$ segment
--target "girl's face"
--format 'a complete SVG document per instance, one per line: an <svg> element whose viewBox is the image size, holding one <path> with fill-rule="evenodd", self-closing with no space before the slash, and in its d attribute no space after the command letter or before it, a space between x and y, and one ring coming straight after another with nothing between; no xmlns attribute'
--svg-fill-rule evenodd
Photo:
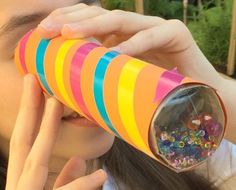
<svg viewBox="0 0 236 190"><path fill-rule="evenodd" d="M64 7L74 5L81 2L90 2L87 0L39 0L35 1L27 0L1 0L0 3L0 90L0 139L9 142L18 111L21 93L22 93L23 82L23 78L19 75L14 63L14 49L19 39L29 30L37 26L41 20L45 17L52 11L60 7ZM54 151L54 155L64 158L68 158L75 155L78 155L83 158L88 159L96 158L109 150L113 143L114 137L99 127L89 128L74 125L68 123L62 122L61 132L56 143ZM64 116L73 111L65 107L65 111Z"/></svg>

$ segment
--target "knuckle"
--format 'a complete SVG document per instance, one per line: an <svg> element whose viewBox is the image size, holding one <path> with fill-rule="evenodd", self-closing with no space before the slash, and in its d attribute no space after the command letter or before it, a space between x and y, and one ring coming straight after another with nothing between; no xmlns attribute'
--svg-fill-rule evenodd
<svg viewBox="0 0 236 190"><path fill-rule="evenodd" d="M54 14L50 14L48 18L51 20L49 21L55 22L57 19L59 15Z"/></svg>
<svg viewBox="0 0 236 190"><path fill-rule="evenodd" d="M177 33L182 35L187 34L189 34L190 33L186 25L181 21L177 19L174 19L167 21L173 28L175 28Z"/></svg>
<svg viewBox="0 0 236 190"><path fill-rule="evenodd" d="M173 19L166 22L169 22L169 24L179 29L181 29L181 30L186 28L186 25L181 21L177 19Z"/></svg>
<svg viewBox="0 0 236 190"><path fill-rule="evenodd" d="M176 19L172 19L168 21L170 23L174 25L184 26L183 25L185 24L180 20Z"/></svg>
<svg viewBox="0 0 236 190"><path fill-rule="evenodd" d="M61 15L63 12L63 8L57 8L59 9L55 9L54 12L53 10L50 16L53 17L55 17Z"/></svg>
<svg viewBox="0 0 236 190"><path fill-rule="evenodd" d="M144 31L140 31L137 36L137 39L138 37L139 41L143 41L141 40L145 39L147 44L148 44L149 48L150 48L154 47L155 41L156 43L155 37L156 39L155 35L156 35L154 30L142 30ZM143 48L144 47L140 46L135 45L137 46L133 45L137 48L137 50L141 52Z"/></svg>
<svg viewBox="0 0 236 190"><path fill-rule="evenodd" d="M93 5L88 8L93 11L98 11L102 9L97 6Z"/></svg>
<svg viewBox="0 0 236 190"><path fill-rule="evenodd" d="M84 8L88 7L88 5L84 3L79 3L78 5L77 3L77 8Z"/></svg>
<svg viewBox="0 0 236 190"><path fill-rule="evenodd" d="M108 15L112 18L113 18L114 21L118 27L117 28L118 32L119 31L123 28L127 26L124 26L123 22L125 17L125 13L126 15L125 11L121 10L111 10L109 14L111 15Z"/></svg>
<svg viewBox="0 0 236 190"><path fill-rule="evenodd" d="M117 9L114 10L113 11L112 9L111 14L117 17L122 17L125 13L125 11Z"/></svg>

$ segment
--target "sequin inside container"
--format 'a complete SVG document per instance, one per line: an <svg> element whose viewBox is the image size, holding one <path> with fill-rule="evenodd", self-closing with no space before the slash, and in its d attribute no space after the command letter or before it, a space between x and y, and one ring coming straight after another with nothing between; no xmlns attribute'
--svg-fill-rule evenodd
<svg viewBox="0 0 236 190"><path fill-rule="evenodd" d="M214 90L205 85L197 84L191 84L183 85L177 88L173 91L165 98L157 109L150 126L149 141L152 152L163 162L173 168L178 172L188 170L200 164L215 152L224 135L224 126L226 119L226 117L222 108L222 103Z"/></svg>

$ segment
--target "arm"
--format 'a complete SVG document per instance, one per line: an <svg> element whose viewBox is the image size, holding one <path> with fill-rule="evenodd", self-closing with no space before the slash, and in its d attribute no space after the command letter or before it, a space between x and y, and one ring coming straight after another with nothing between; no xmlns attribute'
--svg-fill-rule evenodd
<svg viewBox="0 0 236 190"><path fill-rule="evenodd" d="M224 102L227 113L228 118L228 122L225 135L225 138L235 144L236 144L236 81L228 79L223 79L222 85L219 88L219 94L222 98L223 102Z"/></svg>

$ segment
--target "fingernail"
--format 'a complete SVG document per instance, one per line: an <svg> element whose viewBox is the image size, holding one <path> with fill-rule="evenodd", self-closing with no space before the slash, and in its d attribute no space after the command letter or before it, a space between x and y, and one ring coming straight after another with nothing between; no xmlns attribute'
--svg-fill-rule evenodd
<svg viewBox="0 0 236 190"><path fill-rule="evenodd" d="M95 172L91 174L91 178L95 180L96 179L104 179L102 178L106 176L106 172L104 170L100 169Z"/></svg>
<svg viewBox="0 0 236 190"><path fill-rule="evenodd" d="M59 21L53 21L55 20L51 21L53 20L49 17L47 18L40 22L41 23L37 26L43 30L49 32L54 31L60 29L61 29L62 25Z"/></svg>
<svg viewBox="0 0 236 190"><path fill-rule="evenodd" d="M89 37L84 40L86 40L90 42L95 43L101 46L102 46L102 43L95 38L93 37Z"/></svg>
<svg viewBox="0 0 236 190"><path fill-rule="evenodd" d="M117 46L109 48L114 51L117 51L119 53L123 53L120 46Z"/></svg>
<svg viewBox="0 0 236 190"><path fill-rule="evenodd" d="M53 24L51 20L47 18L48 19L44 19L39 25L46 30L49 30L53 28Z"/></svg>
<svg viewBox="0 0 236 190"><path fill-rule="evenodd" d="M55 26L55 28L46 28L43 26L39 24L36 30L38 34L42 37L46 38L50 38L54 37L58 35L58 32Z"/></svg>

